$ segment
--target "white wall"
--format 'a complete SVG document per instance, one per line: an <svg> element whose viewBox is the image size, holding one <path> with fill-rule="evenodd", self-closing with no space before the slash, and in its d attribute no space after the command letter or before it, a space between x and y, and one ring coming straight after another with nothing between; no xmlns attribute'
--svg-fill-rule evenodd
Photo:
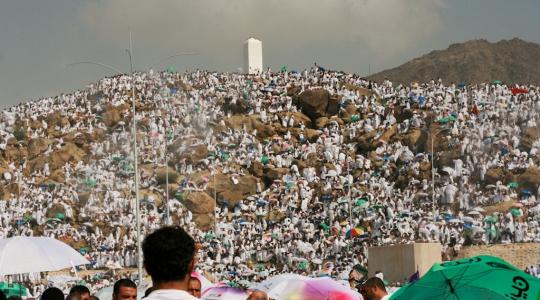
<svg viewBox="0 0 540 300"><path fill-rule="evenodd" d="M245 41L244 48L244 72L251 74L259 73L263 71L263 64L262 45L262 41L251 38Z"/></svg>

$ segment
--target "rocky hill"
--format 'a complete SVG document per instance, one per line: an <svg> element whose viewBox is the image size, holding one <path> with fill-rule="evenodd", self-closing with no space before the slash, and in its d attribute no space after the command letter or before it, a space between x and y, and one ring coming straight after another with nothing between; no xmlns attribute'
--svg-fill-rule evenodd
<svg viewBox="0 0 540 300"><path fill-rule="evenodd" d="M381 81L387 78L393 82L408 83L413 81L426 82L432 79L442 78L447 82L474 84L499 80L508 84L518 83L523 84L540 84L540 45L515 38L511 40L504 40L494 43L481 39L450 45L446 50L437 50L408 62L398 67L380 72L369 77L371 80Z"/></svg>

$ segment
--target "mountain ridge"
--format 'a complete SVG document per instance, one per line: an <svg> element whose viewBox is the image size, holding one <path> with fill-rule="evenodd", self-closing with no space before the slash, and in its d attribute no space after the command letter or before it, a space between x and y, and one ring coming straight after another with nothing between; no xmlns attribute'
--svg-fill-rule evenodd
<svg viewBox="0 0 540 300"><path fill-rule="evenodd" d="M461 43L455 43L442 50L434 50L394 68L388 69L367 77L369 80L380 81L388 79L394 82L407 84L414 81L425 82L440 78L447 82L477 84L499 80L509 84L540 84L540 45L517 38L492 43L484 39L476 39Z"/></svg>

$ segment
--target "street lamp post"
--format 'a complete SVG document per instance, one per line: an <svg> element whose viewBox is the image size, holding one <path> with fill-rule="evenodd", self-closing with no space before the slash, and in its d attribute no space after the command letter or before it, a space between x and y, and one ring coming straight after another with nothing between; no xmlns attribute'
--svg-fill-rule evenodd
<svg viewBox="0 0 540 300"><path fill-rule="evenodd" d="M143 276L142 263L142 252L141 241L142 237L141 228L140 202L139 199L139 187L138 164L137 137L136 103L135 90L135 84L133 68L133 58L132 35L130 31L130 48L125 50L129 54L130 66L131 85L132 95L132 114L133 146L135 181L136 217L137 246L138 258L137 262L138 272L138 279L140 286L143 281L142 274Z"/></svg>
<svg viewBox="0 0 540 300"><path fill-rule="evenodd" d="M141 231L141 218L140 214L139 191L138 163L137 140L136 134L137 130L136 114L135 83L133 73L132 41L131 32L130 35L130 48L125 50L129 54L130 66L130 72L132 84L131 90L132 94L132 108L133 128L132 126L133 134L133 148L135 187L136 223L137 241L137 258L138 276L139 284L142 284L143 275L142 266L142 257L141 240L142 236ZM100 66L108 69L120 74L126 73L112 66L103 63L91 61L83 61L66 65L67 66L72 66L82 64L91 64Z"/></svg>
<svg viewBox="0 0 540 300"><path fill-rule="evenodd" d="M165 121L164 124L164 141L165 169L165 178L166 182L165 203L166 214L166 218L165 222L167 226L172 224L170 215L169 198L169 179L168 156L168 139L167 126ZM161 105L163 109L164 107L165 115L167 111L169 99L167 98L167 107L165 104L164 98L168 97L168 93L163 92L163 98L162 96Z"/></svg>

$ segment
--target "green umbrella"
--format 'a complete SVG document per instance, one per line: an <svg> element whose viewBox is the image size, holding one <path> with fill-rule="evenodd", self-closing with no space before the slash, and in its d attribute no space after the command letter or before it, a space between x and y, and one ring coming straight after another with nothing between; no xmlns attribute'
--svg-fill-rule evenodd
<svg viewBox="0 0 540 300"><path fill-rule="evenodd" d="M223 154L222 152L221 158L223 161L227 161L230 157L230 154L228 152L224 152Z"/></svg>
<svg viewBox="0 0 540 300"><path fill-rule="evenodd" d="M84 182L85 184L86 185L90 187L95 187L97 183L95 179L89 179Z"/></svg>
<svg viewBox="0 0 540 300"><path fill-rule="evenodd" d="M502 83L502 81L500 80L495 80L494 79L493 84L495 84L498 85L496 84L501 85Z"/></svg>
<svg viewBox="0 0 540 300"><path fill-rule="evenodd" d="M0 282L0 291L1 291L7 296L5 297L18 296L27 296L26 289L24 286L18 283L14 283L10 284L6 282Z"/></svg>
<svg viewBox="0 0 540 300"><path fill-rule="evenodd" d="M287 66L285 65L284 64L281 68L281 72L287 72Z"/></svg>
<svg viewBox="0 0 540 300"><path fill-rule="evenodd" d="M328 225L324 223L321 223L320 225L323 229L327 231L330 230L331 227Z"/></svg>
<svg viewBox="0 0 540 300"><path fill-rule="evenodd" d="M515 208L511 208L510 211L511 215L515 217L519 217L523 216L522 210L521 212L519 209Z"/></svg>
<svg viewBox="0 0 540 300"><path fill-rule="evenodd" d="M355 205L360 207L363 208L367 208L369 206L369 202L364 199L358 199L355 201Z"/></svg>
<svg viewBox="0 0 540 300"><path fill-rule="evenodd" d="M355 115L357 114L353 115L352 115L350 119L351 122L358 122L360 118L359 115Z"/></svg>
<svg viewBox="0 0 540 300"><path fill-rule="evenodd" d="M349 199L346 197L342 197L338 199L338 203L341 204L348 203Z"/></svg>
<svg viewBox="0 0 540 300"><path fill-rule="evenodd" d="M516 182L510 182L508 185L509 188L511 188L515 189L519 187L519 184Z"/></svg>
<svg viewBox="0 0 540 300"><path fill-rule="evenodd" d="M483 220L486 222L493 223L497 222L497 217L493 216L488 216Z"/></svg>
<svg viewBox="0 0 540 300"><path fill-rule="evenodd" d="M270 160L269 161L269 157L265 155L265 157L264 155L261 159L261 163L264 165L268 164Z"/></svg>
<svg viewBox="0 0 540 300"><path fill-rule="evenodd" d="M441 118L436 121L439 123L445 124L449 122L449 119L447 118Z"/></svg>
<svg viewBox="0 0 540 300"><path fill-rule="evenodd" d="M169 73L176 73L177 71L175 67L171 66L170 66L165 70Z"/></svg>
<svg viewBox="0 0 540 300"><path fill-rule="evenodd" d="M383 208L385 207L385 206L378 204L376 204L371 207L377 209Z"/></svg>
<svg viewBox="0 0 540 300"><path fill-rule="evenodd" d="M390 299L394 300L403 299L413 299L417 300L426 299L469 300L490 299L497 300L540 299L540 280L529 275L499 258L490 256L478 256L444 263L435 263L429 271L419 280L403 287L394 293Z"/></svg>

